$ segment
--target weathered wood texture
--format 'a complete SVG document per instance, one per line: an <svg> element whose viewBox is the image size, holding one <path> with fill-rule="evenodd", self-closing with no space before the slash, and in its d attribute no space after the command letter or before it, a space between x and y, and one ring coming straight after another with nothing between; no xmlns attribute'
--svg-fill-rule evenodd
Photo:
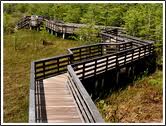
<svg viewBox="0 0 166 126"><path fill-rule="evenodd" d="M78 110L73 97L67 85L67 76L66 74L62 74L60 75L46 79L43 80L36 85L36 121L39 122L44 122L65 123L79 123L83 122L83 120L79 111Z"/></svg>
<svg viewBox="0 0 166 126"><path fill-rule="evenodd" d="M87 61L77 62L79 63L72 64L72 68L73 67L76 74L81 80L89 77L97 75L110 70L119 68L124 67L128 64L131 63L136 62L136 61L141 59L145 57L153 54L153 49L154 49L153 45L150 44L145 46L139 46L141 47L125 50L115 53L110 54L95 58L91 59Z"/></svg>
<svg viewBox="0 0 166 126"><path fill-rule="evenodd" d="M31 20L31 16L24 16L24 17L20 19L16 25L16 29L29 28L32 26L33 26L32 23L34 21ZM41 24L42 26L44 19L42 16L37 16L39 17L36 19L36 27L40 27Z"/></svg>
<svg viewBox="0 0 166 126"><path fill-rule="evenodd" d="M110 39L116 40L116 42L131 41L133 42L135 46L145 45L152 44L153 44L153 41L146 40L142 40L139 38L131 36L124 34L120 34L116 35L110 34L106 32L101 32L100 35L103 40L104 41Z"/></svg>
<svg viewBox="0 0 166 126"><path fill-rule="evenodd" d="M70 23L58 23L52 20L46 20L46 28L50 29L51 30L59 33L63 33L74 34L76 30L77 30L82 27L86 27L88 25L84 24ZM95 28L100 29L102 30L107 28L112 30L113 29L117 29L123 31L121 30L125 30L124 29L120 27L106 26L99 25L95 25Z"/></svg>
<svg viewBox="0 0 166 126"><path fill-rule="evenodd" d="M74 98L74 99L76 102L78 108L81 113L82 119L83 117L84 122L89 123L93 123L100 122L100 123L104 122L104 121L101 116L97 108L93 102L91 98L84 87L81 82L78 78L74 72L74 71L70 65L68 67L68 81L67 81Z"/></svg>
<svg viewBox="0 0 166 126"><path fill-rule="evenodd" d="M48 78L49 77L58 75L66 72L67 70L67 65L70 64L70 60L72 55L71 54L67 54L65 55L60 55L58 56L45 59L40 59L42 60L35 61L35 78L36 80Z"/></svg>
<svg viewBox="0 0 166 126"><path fill-rule="evenodd" d="M21 29L27 27L29 27L30 17L31 16L26 16L21 19L19 21L16 25L16 27L17 29Z"/></svg>
<svg viewBox="0 0 166 126"><path fill-rule="evenodd" d="M69 54L63 55L58 56L45 59L40 59L42 60L35 61L35 68L34 66L35 72L35 78L36 80L43 79L53 76L61 74L67 71L67 65L78 62L87 60L98 57L108 54L114 53L118 51L126 50L127 49L132 48L132 42L123 42L121 43L100 43L87 46L84 46L73 48L68 49Z"/></svg>

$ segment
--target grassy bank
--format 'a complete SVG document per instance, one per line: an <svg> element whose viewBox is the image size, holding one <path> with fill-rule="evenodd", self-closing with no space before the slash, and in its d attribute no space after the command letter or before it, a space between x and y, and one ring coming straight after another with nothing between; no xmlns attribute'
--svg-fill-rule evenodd
<svg viewBox="0 0 166 126"><path fill-rule="evenodd" d="M4 59L4 91L4 122L28 122L28 115L29 95L30 69L30 65L31 61L43 58L55 56L60 54L64 54L67 52L66 49L71 47L75 47L81 45L81 43L76 41L70 40L65 40L56 37L47 33L39 32L24 30L20 30L13 34L8 35L4 35L4 53L3 51ZM44 46L42 42L42 38L53 43L50 45Z"/></svg>
<svg viewBox="0 0 166 126"><path fill-rule="evenodd" d="M162 84L163 86L162 79L162 71L156 71L155 73L147 77L145 77L136 81L133 86L129 86L125 89L118 92L114 93L106 98L102 99L101 99L96 103L102 115L106 122L116 122L127 123L125 122L133 123L135 122L140 123L149 122L147 123L154 122L162 122L163 115L162 114L163 109L162 96L163 96L162 91Z"/></svg>

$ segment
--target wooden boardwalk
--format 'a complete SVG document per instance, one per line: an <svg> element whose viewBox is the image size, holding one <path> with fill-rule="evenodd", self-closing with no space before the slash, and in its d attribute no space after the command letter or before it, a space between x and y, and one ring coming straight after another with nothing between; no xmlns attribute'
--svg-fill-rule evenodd
<svg viewBox="0 0 166 126"><path fill-rule="evenodd" d="M107 54L107 49L104 51L105 44L99 44L101 43L89 46L85 46L77 48L73 48L69 50L70 54L62 55L33 62L32 61L31 68L31 76L30 99L30 114L29 118L30 122L43 122L66 123L73 123L88 122L92 123L97 122L104 122L100 114L91 98L86 90L83 85L81 81L93 76L99 75L100 74L111 70L116 69L117 73L116 76L116 80L119 80L119 73L121 68L130 66L132 67L134 63L144 58L153 54L153 46L149 44L128 49L128 46L125 45L125 48L122 47L118 49L122 51L119 51ZM71 65L69 64L74 61L74 64ZM99 48L103 47L103 51ZM33 97L33 93L36 95ZM85 59L88 57L88 60ZM90 57L93 56L93 58Z"/></svg>
<svg viewBox="0 0 166 126"><path fill-rule="evenodd" d="M30 88L30 93L29 118L29 122L52 123L90 123L105 122L92 99L92 95L87 92L87 87L89 91L90 90L96 90L95 86L84 87L83 82L84 82L91 77L96 77L100 74L106 73L114 69L116 73L115 77L116 83L118 85L120 70L125 67L126 72L130 74L134 73L135 69L135 63L150 56L153 56L154 50L153 42L146 41L140 40L133 38L129 38L116 35L104 31L100 33L102 38L105 41L109 39L110 43L100 43L71 48L69 49L67 54L57 56L38 60L32 62L31 65ZM81 27L81 25L69 24L56 23L48 21L46 21L46 26L47 30L53 34L58 35L55 33L63 33L63 38L65 38L65 33L70 34L77 28ZM26 25L26 20L19 23L20 27Z"/></svg>
<svg viewBox="0 0 166 126"><path fill-rule="evenodd" d="M42 107L45 107L45 116L42 117L42 123L44 119L44 122L53 123L79 123L83 122L82 119L81 115L78 110L77 106L71 93L68 87L67 82L67 73L46 79L43 80L43 91L40 92L40 96L41 95L43 94L45 99L45 103L41 103ZM43 100L42 98L41 100ZM38 111L37 113L39 113Z"/></svg>

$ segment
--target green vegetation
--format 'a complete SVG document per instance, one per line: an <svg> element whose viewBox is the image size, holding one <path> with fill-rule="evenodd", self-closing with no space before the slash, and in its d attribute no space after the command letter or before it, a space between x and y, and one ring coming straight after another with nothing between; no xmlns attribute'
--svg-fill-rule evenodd
<svg viewBox="0 0 166 126"><path fill-rule="evenodd" d="M4 100L4 122L28 122L28 117L29 93L30 65L31 61L36 60L43 58L50 57L65 53L67 48L79 46L85 44L89 44L95 41L99 41L95 35L97 30L93 28L95 24L96 25L109 25L122 27L126 28L127 33L131 35L137 36L144 39L151 40L155 41L157 56L157 60L158 64L162 64L162 47L163 43L162 36L163 35L162 30L162 4L101 4L28 4L4 3L4 25L4 53ZM160 111L162 107L161 99L162 93L157 93L158 87L160 91L162 87L161 77L162 73L157 71L158 75L154 74L151 79L149 76L147 82L146 80L142 81L142 84L135 84L135 86L125 90L118 94L111 95L108 99L101 100L98 105L103 115L107 115L106 120L115 122L119 121L123 121L119 116L111 114L109 112L116 112L110 108L113 108L117 109L116 105L120 104L123 110L130 107L129 103L134 99L143 98L139 99L140 103L146 101L146 99L149 100L148 95L155 94L159 97L159 104L158 108L149 108L149 110L153 110ZM84 23L88 24L88 28L84 28L76 32L82 39L82 41L66 40L61 39L47 33L43 31L38 32L26 30L15 31L15 25L20 18L27 15L33 15L31 14L42 15L52 19L62 20L66 22L80 23ZM53 45L44 46L42 43L42 40L52 41ZM138 102L134 100L132 105L138 107L136 103ZM111 107L106 101L110 102L114 101L116 103L111 103ZM149 92L144 91L146 86ZM138 87L142 85L143 89ZM126 102L125 106L121 105ZM111 116L115 116L112 118Z"/></svg>
<svg viewBox="0 0 166 126"><path fill-rule="evenodd" d="M101 38L98 37L99 29L93 27L95 26L92 24L90 24L86 26L78 29L75 31L75 33L77 36L76 35L76 40L80 40L81 41L85 43L83 44L91 44L99 42L101 42Z"/></svg>
<svg viewBox="0 0 166 126"><path fill-rule="evenodd" d="M44 46L41 41L43 37L39 31L39 33L34 31L34 32L27 30L21 30L13 34L7 35L4 36L4 90L4 122L27 122L28 120L29 95L30 70L30 65L31 61L54 56L61 54L65 54L66 53L68 48L72 47L76 47L82 45L82 43L80 42L69 40L64 40L48 34L49 33L45 33L45 39L53 43L53 45Z"/></svg>
<svg viewBox="0 0 166 126"><path fill-rule="evenodd" d="M4 4L4 33L11 33L14 31L13 28L18 19L26 15L33 15L31 14L41 15L47 17L51 19L62 20L66 22L80 23L84 23L89 24L89 32L97 33L92 27L96 24L97 25L108 25L113 26L124 27L128 34L139 37L143 39L155 41L156 50L157 54L157 63L162 65L162 59L163 48L162 50L163 42L163 31L162 33L163 23L162 21L163 17L162 11L163 9L163 5L159 3L131 4L132 3L121 4L115 3L117 4L111 4L113 3L107 4L70 4L19 4L14 3L10 4ZM82 34L83 32L88 30L83 29L82 31L77 33L83 38L81 39L88 42L86 43L91 43L92 39L96 40L95 34ZM88 35L90 37L84 37Z"/></svg>
<svg viewBox="0 0 166 126"><path fill-rule="evenodd" d="M162 4L129 4L18 4L12 3L14 4L5 4L4 7L4 16L7 22L6 21L5 26L6 28L11 21L12 24L12 20L7 20L11 17L9 16L15 17L19 17L19 18L25 15L29 15L33 14L42 15L48 17L52 19L62 20L66 22L83 23L91 24L104 25L116 26L125 27L128 33L134 36L137 36L142 37L149 40L157 40L162 41Z"/></svg>
<svg viewBox="0 0 166 126"><path fill-rule="evenodd" d="M106 122L121 122L123 123L128 122L132 123L137 122L137 123L152 122L162 122L162 116L163 118L162 111L163 111L162 106L162 96L163 96L162 92L163 88L162 87L163 81L162 77L163 77L162 71L156 71L155 73L147 77L145 77L136 81L133 86L129 85L126 89L122 90L117 91L119 92L114 92L109 96L103 99L98 100L96 103L98 108Z"/></svg>

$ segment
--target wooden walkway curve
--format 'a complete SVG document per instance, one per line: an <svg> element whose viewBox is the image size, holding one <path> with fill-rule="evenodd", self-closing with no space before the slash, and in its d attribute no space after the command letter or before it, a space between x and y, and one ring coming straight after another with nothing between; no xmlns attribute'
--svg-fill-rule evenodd
<svg viewBox="0 0 166 126"><path fill-rule="evenodd" d="M46 122L63 123L88 122L92 123L99 122L104 122L97 108L83 85L81 81L86 79L114 69L118 70L117 71L116 80L118 80L119 70L123 67L133 64L138 61L145 57L153 55L153 45L149 44L133 47L130 42L126 42L128 43L110 44L102 43L91 45L74 48L69 49L69 54L57 56L52 58L42 59L31 63L31 77L30 100L30 118L30 122ZM115 50L109 49L113 47Z"/></svg>

